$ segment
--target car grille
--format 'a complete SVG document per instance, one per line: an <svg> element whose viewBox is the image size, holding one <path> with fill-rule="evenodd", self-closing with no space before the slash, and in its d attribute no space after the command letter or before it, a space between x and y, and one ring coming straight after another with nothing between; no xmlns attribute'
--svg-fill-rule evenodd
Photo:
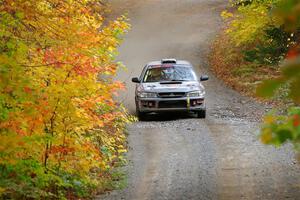
<svg viewBox="0 0 300 200"><path fill-rule="evenodd" d="M185 96L185 92L162 92L164 93L159 93L159 97L164 98L179 98Z"/></svg>
<svg viewBox="0 0 300 200"><path fill-rule="evenodd" d="M160 101L159 104L159 108L186 108L187 106L187 102L184 100L180 100L176 101Z"/></svg>

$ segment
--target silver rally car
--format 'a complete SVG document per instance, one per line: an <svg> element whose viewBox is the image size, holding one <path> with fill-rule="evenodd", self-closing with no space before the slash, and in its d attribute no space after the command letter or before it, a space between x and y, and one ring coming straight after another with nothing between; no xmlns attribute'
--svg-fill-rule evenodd
<svg viewBox="0 0 300 200"><path fill-rule="evenodd" d="M205 118L206 114L205 100L205 91L204 87L201 83L201 81L205 81L209 79L206 75L201 76L199 80L196 75L191 64L188 62L183 60L169 59L164 59L162 60L148 63L144 68L139 78L132 78L132 82L136 83L135 99L136 107L136 113L139 119L140 120L144 120L147 113L154 113L174 111L180 111L193 112L197 114L198 118Z"/></svg>

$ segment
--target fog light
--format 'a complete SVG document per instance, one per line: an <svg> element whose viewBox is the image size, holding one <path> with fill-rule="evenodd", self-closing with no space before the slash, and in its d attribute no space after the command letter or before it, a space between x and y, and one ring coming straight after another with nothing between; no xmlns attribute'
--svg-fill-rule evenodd
<svg viewBox="0 0 300 200"><path fill-rule="evenodd" d="M197 104L202 104L203 103L203 99L198 99L197 102Z"/></svg>

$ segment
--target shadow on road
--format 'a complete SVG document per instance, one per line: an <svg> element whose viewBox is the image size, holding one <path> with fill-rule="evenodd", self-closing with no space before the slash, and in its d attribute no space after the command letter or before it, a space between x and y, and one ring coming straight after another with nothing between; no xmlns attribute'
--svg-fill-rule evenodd
<svg viewBox="0 0 300 200"><path fill-rule="evenodd" d="M154 121L173 121L183 119L196 118L196 115L192 113L181 112L181 113L176 112L172 112L170 113L158 113L160 114L152 113L148 114L143 121L149 121L147 122Z"/></svg>

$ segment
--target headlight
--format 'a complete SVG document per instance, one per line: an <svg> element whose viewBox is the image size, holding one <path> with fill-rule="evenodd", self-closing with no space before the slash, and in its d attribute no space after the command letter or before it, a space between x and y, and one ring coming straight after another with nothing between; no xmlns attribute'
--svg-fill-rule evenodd
<svg viewBox="0 0 300 200"><path fill-rule="evenodd" d="M205 93L205 91L199 91L201 90L197 91L190 92L186 95L189 97L202 97L200 98L204 97Z"/></svg>
<svg viewBox="0 0 300 200"><path fill-rule="evenodd" d="M152 92L141 92L137 93L138 97L143 98L156 98L157 96L157 94Z"/></svg>

